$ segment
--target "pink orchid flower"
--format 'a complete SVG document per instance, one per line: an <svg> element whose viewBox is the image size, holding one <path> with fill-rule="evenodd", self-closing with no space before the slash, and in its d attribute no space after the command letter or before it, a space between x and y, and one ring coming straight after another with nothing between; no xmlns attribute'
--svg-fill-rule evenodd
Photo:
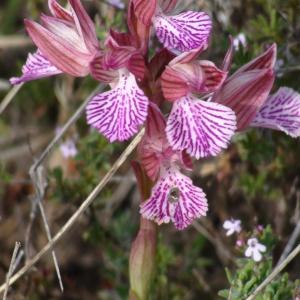
<svg viewBox="0 0 300 300"><path fill-rule="evenodd" d="M94 58L98 51L98 42L94 25L81 3L80 0L69 0L70 10L66 10L58 4L56 0L48 0L49 8L53 16L41 15L42 25L30 20L25 20L26 30L39 50L35 54L30 54L22 70L24 75L19 78L12 78L10 83L16 84L58 74L63 72L78 77L89 75L89 65Z"/></svg>
<svg viewBox="0 0 300 300"><path fill-rule="evenodd" d="M157 106L150 104L146 128L146 133L140 145L139 150L142 165L150 179L157 181L152 190L151 197L146 201L141 204L141 213L144 218L153 220L159 224L173 222L177 229L182 230L192 223L194 219L205 216L208 208L206 197L203 191L199 188L194 186L191 179L181 173L180 168L189 169L193 166L190 159L184 152L178 151L174 151L168 143L165 134L166 121Z"/></svg>
<svg viewBox="0 0 300 300"><path fill-rule="evenodd" d="M243 130L248 127L266 100L272 88L275 78L274 71L274 67L276 59L276 45L274 44L261 55L240 68L232 75L226 79L220 90L215 93L211 101L230 107L236 114L237 118L237 130ZM232 54L232 44L227 57L227 62L224 62L224 70L229 70Z"/></svg>
<svg viewBox="0 0 300 300"><path fill-rule="evenodd" d="M270 94L275 78L274 70L276 61L276 44L273 44L262 54L239 69L227 79L217 93L213 97L212 101L226 105L233 109L237 117L237 126L239 131L245 130L249 127L260 127L283 131L288 135L295 138L300 136L300 94L289 88L284 87L280 88L278 92L273 95ZM232 55L232 49L230 49L224 64L225 71L229 68Z"/></svg>
<svg viewBox="0 0 300 300"><path fill-rule="evenodd" d="M236 129L236 119L235 114L230 107L213 102L199 99L195 94L202 94L216 92L222 85L228 73L219 69L210 61L196 59L197 54L203 50L202 48L181 54L169 63L161 77L163 93L166 99L173 102L173 106L167 122L167 128L166 128L168 140L173 149L178 150L186 150L188 154L198 159L201 157L216 155L223 149L227 147L231 138L234 134Z"/></svg>
<svg viewBox="0 0 300 300"><path fill-rule="evenodd" d="M110 84L111 90L97 95L90 101L86 109L88 124L95 128L112 142L117 140L122 141L127 140L134 135L145 121L147 116L149 100L143 91L138 85L137 79L143 79L145 70L144 60L138 50L128 44L129 39L112 31L105 44L106 48L99 55L91 64L91 70L93 77L99 80Z"/></svg>
<svg viewBox="0 0 300 300"><path fill-rule="evenodd" d="M144 25L149 26L153 24L157 37L164 46L170 50L177 50L183 52L201 47L207 43L212 27L212 22L208 14L203 12L198 12L188 11L175 16L169 15L175 7L178 1L176 0L133 0L134 10L136 16Z"/></svg>

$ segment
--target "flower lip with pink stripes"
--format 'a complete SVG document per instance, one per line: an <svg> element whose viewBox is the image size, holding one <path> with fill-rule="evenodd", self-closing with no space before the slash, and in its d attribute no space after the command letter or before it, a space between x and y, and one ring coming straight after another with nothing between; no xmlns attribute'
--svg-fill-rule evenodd
<svg viewBox="0 0 300 300"><path fill-rule="evenodd" d="M212 27L212 21L208 14L204 12L198 12L188 11L174 16L169 14L173 11L178 1L176 0L132 0L137 18L145 25L149 26L153 24L157 37L164 46L170 50L177 50L183 52L201 47L207 43L209 38Z"/></svg>

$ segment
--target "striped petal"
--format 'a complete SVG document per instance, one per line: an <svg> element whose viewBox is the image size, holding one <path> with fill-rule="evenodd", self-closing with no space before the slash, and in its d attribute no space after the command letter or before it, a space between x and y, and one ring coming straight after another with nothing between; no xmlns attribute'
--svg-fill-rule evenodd
<svg viewBox="0 0 300 300"><path fill-rule="evenodd" d="M22 68L22 73L24 74L20 77L14 77L10 79L11 84L18 84L29 81L47 77L63 73L54 66L38 51L37 52L33 54L29 54L27 60L25 64Z"/></svg>
<svg viewBox="0 0 300 300"><path fill-rule="evenodd" d="M277 51L277 46L276 44L272 44L266 51L259 56L255 58L248 63L237 70L232 76L233 77L247 71L259 69L273 69L275 65L276 61Z"/></svg>
<svg viewBox="0 0 300 300"><path fill-rule="evenodd" d="M96 95L89 103L86 110L88 124L95 128L107 138L110 142L127 140L133 136L139 129L139 128L144 122L147 116L148 103L148 99L143 92L137 85L134 75L123 69L120 72L119 80L115 88L110 91Z"/></svg>
<svg viewBox="0 0 300 300"><path fill-rule="evenodd" d="M192 223L194 219L199 218L206 215L208 208L206 197L203 191L198 187L194 186L191 179L180 173L179 169L172 167L174 168L169 168L163 171L158 181L153 188L151 196L146 202L142 203L140 211L143 217L147 219L152 220L159 224L173 222L177 229L182 230Z"/></svg>
<svg viewBox="0 0 300 300"><path fill-rule="evenodd" d="M133 0L134 10L135 14L140 21L145 25L150 26L152 21L153 16L156 10L157 2L156 0Z"/></svg>
<svg viewBox="0 0 300 300"><path fill-rule="evenodd" d="M216 103L199 100L191 95L182 98L174 103L168 119L166 131L169 142L174 150L186 150L187 153L198 159L201 157L214 156L218 154L221 150L227 148L228 144L236 129L236 120L235 113L228 107Z"/></svg>
<svg viewBox="0 0 300 300"><path fill-rule="evenodd" d="M54 17L64 20L64 21L73 22L73 17L71 13L60 5L56 0L48 0L48 5L49 9Z"/></svg>
<svg viewBox="0 0 300 300"><path fill-rule="evenodd" d="M284 87L280 88L278 92L268 98L260 110L251 124L251 126L256 127L262 127L269 128L282 131L291 136L295 138L300 136L300 94L289 88Z"/></svg>
<svg viewBox="0 0 300 300"><path fill-rule="evenodd" d="M212 22L208 14L201 12L197 12L187 11L189 12L182 13L176 16L168 16L161 14L157 15L154 19L154 25L156 32L158 38L165 47L171 50L175 49L183 52L191 50L202 46L206 44L209 38L210 33L212 26Z"/></svg>
<svg viewBox="0 0 300 300"><path fill-rule="evenodd" d="M82 31L82 35L88 48L91 52L96 51L98 48L98 43L96 31L93 21L92 21L82 4L80 0L69 0L71 6L74 13L74 19L76 24L77 21L78 25L78 28Z"/></svg>
<svg viewBox="0 0 300 300"><path fill-rule="evenodd" d="M224 59L222 65L221 69L224 71L229 71L232 63L233 53L234 55L234 49L233 40L232 36L229 36L229 47L226 54Z"/></svg>

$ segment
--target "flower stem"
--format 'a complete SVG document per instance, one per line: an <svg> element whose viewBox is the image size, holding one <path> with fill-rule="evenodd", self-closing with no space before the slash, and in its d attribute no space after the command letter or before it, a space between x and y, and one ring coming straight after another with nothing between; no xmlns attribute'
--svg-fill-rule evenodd
<svg viewBox="0 0 300 300"><path fill-rule="evenodd" d="M148 299L151 283L154 275L156 258L157 240L157 227L155 223L140 217L140 227L136 238L132 244L130 256L129 267L130 286L129 299L132 300L144 300ZM146 200L151 193L152 183L147 177L138 163L134 162L133 166L137 179L142 201Z"/></svg>

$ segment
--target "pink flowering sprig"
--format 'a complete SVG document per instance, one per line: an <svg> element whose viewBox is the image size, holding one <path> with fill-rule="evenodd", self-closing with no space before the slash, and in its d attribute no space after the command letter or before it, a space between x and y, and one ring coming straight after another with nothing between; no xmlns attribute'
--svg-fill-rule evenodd
<svg viewBox="0 0 300 300"><path fill-rule="evenodd" d="M252 232L243 232L244 238L240 247L242 258L236 258L236 262L234 270L226 269L229 285L226 289L219 291L218 295L222 298L227 299L230 297L233 300L245 299L256 290L259 285L269 276L274 268L273 261L272 252L277 240L270 226L266 226L262 231L258 231L255 227ZM277 275L275 279L269 283L267 288L259 293L259 299L292 299L296 292L299 285L298 281L292 281L287 273L283 274L282 273ZM238 240L240 241L241 236Z"/></svg>
<svg viewBox="0 0 300 300"><path fill-rule="evenodd" d="M110 29L104 41L98 41L94 24L79 0L69 0L69 9L65 9L55 0L47 0L51 16L41 15L41 23L25 20L26 30L37 47L37 52L29 55L21 77L11 79L12 85L62 73L78 77L91 76L97 81L107 84L109 90L97 94L86 107L87 123L111 142L129 140L145 125L146 133L139 147L138 158L146 174L153 182L152 194L141 205L140 212L144 218L152 220L159 224L173 222L176 228L184 229L196 219L206 215L208 208L207 200L203 190L195 186L185 172L192 169L192 158L198 159L217 155L227 148L236 132L242 132L251 127L263 127L282 131L293 137L300 137L300 95L291 89L283 87L273 95L270 94L275 79L274 70L276 59L276 44L271 45L259 56L230 75L230 68L234 50L234 46L232 42L221 66L216 66L212 61L201 59L202 53L208 49L212 25L212 20L206 12L198 12L188 11L174 14L177 0L129 0L127 17L128 32L122 33ZM149 42L153 30L163 47L149 59ZM169 103L170 110L165 110L163 103Z"/></svg>
<svg viewBox="0 0 300 300"><path fill-rule="evenodd" d="M236 233L237 237L236 240L235 245L240 251L244 253L244 256L253 260L256 262L260 262L263 258L268 246L268 250L271 251L275 243L275 239L274 239L271 227L269 226L265 228L261 225L255 227L252 232L246 232L242 227L241 220L236 220L232 218L227 220L223 223L223 228L226 232L226 236L230 236Z"/></svg>

